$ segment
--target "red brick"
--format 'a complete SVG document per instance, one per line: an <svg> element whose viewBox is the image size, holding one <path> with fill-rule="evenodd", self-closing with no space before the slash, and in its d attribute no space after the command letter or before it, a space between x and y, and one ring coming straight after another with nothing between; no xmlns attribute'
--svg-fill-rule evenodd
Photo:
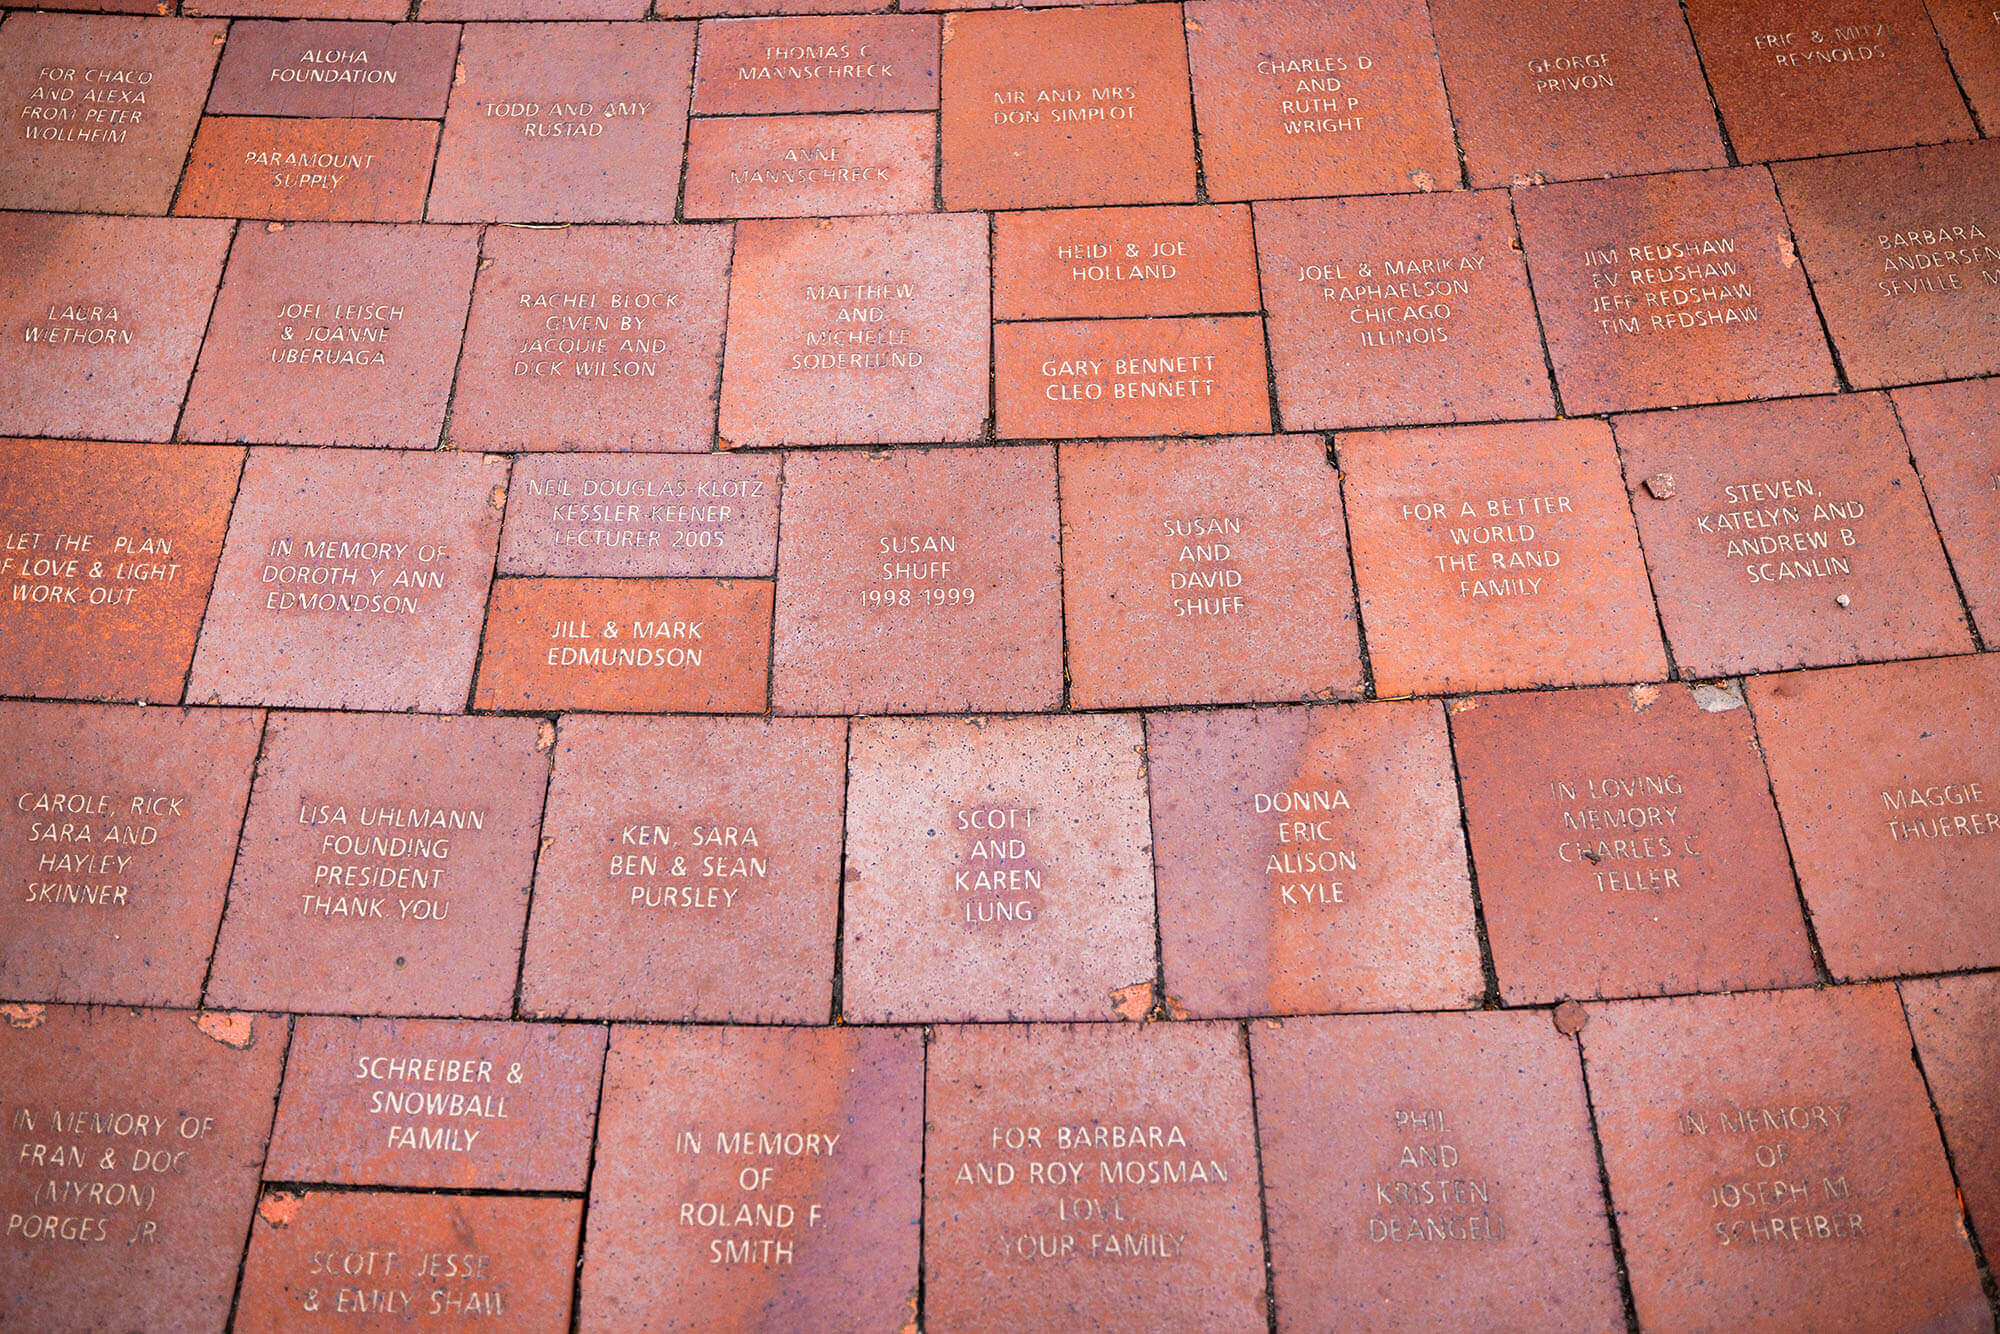
<svg viewBox="0 0 2000 1334"><path fill-rule="evenodd" d="M1017 1019L1112 1019L1138 999L1140 1011L1151 1000L1153 972L1152 884L1140 722L1134 715L857 721L850 742L843 956L843 1010L856 1023Z"/></svg>
<svg viewBox="0 0 2000 1334"><path fill-rule="evenodd" d="M309 1191L265 1194L253 1221L233 1328L246 1331L343 1330L352 1328L357 1315L399 1315L402 1323L478 1328L497 1315L518 1329L560 1329L568 1325L582 1200Z"/></svg>
<svg viewBox="0 0 2000 1334"><path fill-rule="evenodd" d="M1442 79L1424 0L1385 0L1354 7L1302 6L1275 0L1195 0L1184 8L1207 190L1217 200L1426 190L1456 187L1461 178Z"/></svg>
<svg viewBox="0 0 2000 1334"><path fill-rule="evenodd" d="M1459 700L1453 709L1452 728L1487 934L1503 998L1510 1004L1543 1004L1563 999L1811 985L1816 979L1787 851L1748 713L1736 697L1671 685Z"/></svg>
<svg viewBox="0 0 2000 1334"><path fill-rule="evenodd" d="M0 276L0 433L163 441L171 438L231 240L228 223L0 213L0 252L18 257Z"/></svg>
<svg viewBox="0 0 2000 1334"><path fill-rule="evenodd" d="M1661 679L1667 674L1651 595L1607 427L1579 420L1340 435L1335 444L1347 477L1349 537L1376 690L1382 696Z"/></svg>
<svg viewBox="0 0 2000 1334"><path fill-rule="evenodd" d="M2000 1066L2000 973L1904 981L1900 990L1930 1094L1936 1106L1955 1169L1955 1178L1974 1227L1983 1238L2000 1235L2000 1115L2000 1089L1991 1076Z"/></svg>
<svg viewBox="0 0 2000 1334"><path fill-rule="evenodd" d="M647 0L422 0L419 16L427 20L488 20L521 21L638 20L648 16ZM570 97L572 93L562 92L557 96Z"/></svg>
<svg viewBox="0 0 2000 1334"><path fill-rule="evenodd" d="M1773 167L1803 261L1848 382L1864 388L2000 372L2000 341L1992 333L2000 318L2000 223L2000 142L1986 141Z"/></svg>
<svg viewBox="0 0 2000 1334"><path fill-rule="evenodd" d="M1898 389L1891 396L1965 599L1984 639L2000 643L2000 379Z"/></svg>
<svg viewBox="0 0 2000 1334"><path fill-rule="evenodd" d="M1251 1093L1243 1046L1234 1024L939 1028L930 1047L926 1099L925 1315L936 1328L1253 1328L1266 1319ZM1059 1163L1077 1169L1067 1187L1046 1171ZM1142 1159L1187 1176L1153 1179Z"/></svg>
<svg viewBox="0 0 2000 1334"><path fill-rule="evenodd" d="M720 16L773 16L782 11L787 18L802 15L863 13L882 10L888 0L655 0L651 11L659 18L704 18Z"/></svg>
<svg viewBox="0 0 2000 1334"><path fill-rule="evenodd" d="M263 721L259 711L132 709L92 705L0 704L0 787L10 799L0 811L0 872L10 883L0 906L0 994L27 999L192 1006L198 1003L227 885Z"/></svg>
<svg viewBox="0 0 2000 1334"><path fill-rule="evenodd" d="M1554 409L1533 302L1507 199L1497 192L1256 204L1259 252L1268 304L1272 362L1281 411L1289 428L1331 428L1551 416Z"/></svg>
<svg viewBox="0 0 2000 1334"><path fill-rule="evenodd" d="M683 210L688 218L776 218L929 212L935 192L936 117L923 113L894 114L749 116L697 119L691 122Z"/></svg>
<svg viewBox="0 0 2000 1334"><path fill-rule="evenodd" d="M1755 168L1573 183L1514 191L1515 208L1536 290L1538 310L1565 411L1577 414L1827 392L1836 387L1825 339L1768 176Z"/></svg>
<svg viewBox="0 0 2000 1334"><path fill-rule="evenodd" d="M676 579L635 580L539 578L499 580L493 586L474 708L544 711L582 709L630 712L762 713L766 708L773 586L765 581Z"/></svg>
<svg viewBox="0 0 2000 1334"><path fill-rule="evenodd" d="M603 1128L592 1187L581 1291L581 1329L623 1330L646 1326L805 1329L835 1321L866 1328L897 1329L913 1320L917 1303L923 1123L923 1046L914 1029L620 1028L615 1030L605 1079ZM767 1206L785 1211L784 1222L733 1221Z"/></svg>
<svg viewBox="0 0 2000 1334"><path fill-rule="evenodd" d="M206 605L243 459L243 450L14 440L0 443L0 579L7 583L0 604L0 694L172 702L180 698Z"/></svg>
<svg viewBox="0 0 2000 1334"><path fill-rule="evenodd" d="M505 462L493 456L428 453L255 449L247 462L189 682L190 701L443 712L462 710L471 679L504 498Z"/></svg>
<svg viewBox="0 0 2000 1334"><path fill-rule="evenodd" d="M1887 396L1862 394L1697 409L1616 419L1615 428L1658 604L1675 661L1683 674L1700 677L1971 651L1973 645L1945 556ZM1654 496L1646 480L1663 474L1673 479L1668 498Z"/></svg>
<svg viewBox="0 0 2000 1334"><path fill-rule="evenodd" d="M175 212L183 216L271 218L296 220L420 222L440 128L433 122L416 120L316 119L205 116L197 133Z"/></svg>
<svg viewBox="0 0 2000 1334"><path fill-rule="evenodd" d="M235 115L442 118L445 112L460 32L451 24L247 21L233 26L206 104L211 114Z"/></svg>
<svg viewBox="0 0 2000 1334"><path fill-rule="evenodd" d="M527 944L520 1003L524 1014L631 1019L821 1023L830 1015L837 917L847 723L841 720L570 718L563 720Z"/></svg>
<svg viewBox="0 0 2000 1334"><path fill-rule="evenodd" d="M1484 990L1449 738L1437 703L1413 702L1360 706L1153 714L1147 724L1162 954L1169 1010L1209 1017L1357 1009L1444 1009L1477 1003Z"/></svg>
<svg viewBox="0 0 2000 1334"><path fill-rule="evenodd" d="M694 78L693 111L702 114L740 114L859 111L924 111L939 107L940 20L908 14L847 18L792 17L711 22L702 26Z"/></svg>
<svg viewBox="0 0 2000 1334"><path fill-rule="evenodd" d="M1240 205L1127 208L997 214L994 219L994 314L997 319L1074 318L1256 312L1261 305L1249 208Z"/></svg>
<svg viewBox="0 0 2000 1334"><path fill-rule="evenodd" d="M1985 0L1926 0L1927 12L1945 48L1960 87L1980 121L1990 128L2000 128L2000 10Z"/></svg>
<svg viewBox="0 0 2000 1334"><path fill-rule="evenodd" d="M209 1003L238 1007L247 1001L300 1011L499 1017L511 1011L548 768L533 719L274 713L270 718L208 989Z"/></svg>
<svg viewBox="0 0 2000 1334"><path fill-rule="evenodd" d="M355 20L394 21L406 18L410 5L399 0L181 0L182 12L187 14L230 15L275 19Z"/></svg>
<svg viewBox="0 0 2000 1334"><path fill-rule="evenodd" d="M694 41L692 24L469 24L464 33L428 211L434 221L671 222L681 170ZM500 6L521 13L437 13L429 17L560 18L617 17L610 14L546 13L550 0Z"/></svg>
<svg viewBox="0 0 2000 1334"><path fill-rule="evenodd" d="M1269 432L1272 428L1261 322L1253 316L1122 321L1041 322L997 325L994 330L996 434L1004 439L1069 438Z"/></svg>
<svg viewBox="0 0 2000 1334"><path fill-rule="evenodd" d="M531 575L769 577L775 573L780 473L779 458L758 454L683 457L532 454L516 460L500 546L499 573Z"/></svg>
<svg viewBox="0 0 2000 1334"><path fill-rule="evenodd" d="M1088 708L1356 697L1363 685L1353 590L1347 571L1339 481L1317 437L1292 436L1193 443L1135 442L1062 446L1060 458L1064 516L1063 569L1072 706Z"/></svg>
<svg viewBox="0 0 2000 1334"><path fill-rule="evenodd" d="M198 441L306 444L429 449L438 442L477 257L477 234L473 228L307 223L275 230L243 227L234 244L180 427L181 438Z"/></svg>
<svg viewBox="0 0 2000 1334"><path fill-rule="evenodd" d="M601 1027L452 1020L301 1018L296 1027L264 1175L270 1180L412 1187L582 1191L586 1183L607 1036Z"/></svg>
<svg viewBox="0 0 2000 1334"><path fill-rule="evenodd" d="M1286 1329L1369 1328L1390 1312L1406 1327L1618 1328L1624 1317L1615 1255L1605 1219L1585 1095L1574 1046L1541 1014L1371 1015L1250 1025L1278 1327Z"/></svg>
<svg viewBox="0 0 2000 1334"><path fill-rule="evenodd" d="M1795 865L1828 969L1839 979L2000 966L2000 776L2000 736L1990 724L2000 703L2000 658L1970 656L1932 661L1754 678L1747 687Z"/></svg>
<svg viewBox="0 0 2000 1334"><path fill-rule="evenodd" d="M1592 1007L1582 1035L1586 1071L1639 1325L1648 1329L1790 1324L1799 1327L1986 1329L1991 1319L1959 1221L1958 1203L1895 993L1887 986L1626 1002Z"/></svg>
<svg viewBox="0 0 2000 1334"><path fill-rule="evenodd" d="M0 1136L0 1208L13 1221L0 1254L0 1321L12 1328L222 1328L226 1326L288 1035L284 1017L18 1006L0 1031L0 1068L5 1074L5 1131ZM243 1035L224 1042L196 1026L219 1021ZM75 1190L85 1198L65 1207L46 1198L51 1190ZM54 1154L75 1156L58 1167ZM52 1188L53 1171L68 1174Z"/></svg>
<svg viewBox="0 0 2000 1334"><path fill-rule="evenodd" d="M1727 160L1706 85L1680 6L1672 0L1610 0L1585 7L1552 0L1498 7L1473 0L1433 0L1431 11L1442 63L1453 90L1457 123L1472 184L1486 186L1726 166Z"/></svg>
<svg viewBox="0 0 2000 1334"><path fill-rule="evenodd" d="M986 218L975 214L811 221L738 223L719 423L723 447L968 441L980 438L987 415L989 354L989 266Z"/></svg>
<svg viewBox="0 0 2000 1334"><path fill-rule="evenodd" d="M1831 12L1813 0L1687 0L1687 13L1721 114L1739 161L1764 161L1971 138L1976 135L1922 0L1878 0L1866 8Z"/></svg>
<svg viewBox="0 0 2000 1334"><path fill-rule="evenodd" d="M492 228L485 237L453 402L450 437L458 447L509 450L707 451L713 443L732 235L726 227L644 227Z"/></svg>
<svg viewBox="0 0 2000 1334"><path fill-rule="evenodd" d="M942 97L943 198L947 209L994 209L1193 202L1197 181L1186 50L1176 9L1143 5L1126 8L950 15L944 19Z"/></svg>
<svg viewBox="0 0 2000 1334"><path fill-rule="evenodd" d="M788 456L780 554L780 587L774 650L774 705L780 712L842 714L1052 709L1061 704L1063 671L1062 616L1055 465L1051 449L1025 448Z"/></svg>
<svg viewBox="0 0 2000 1334"><path fill-rule="evenodd" d="M219 22L33 14L16 11L0 27L0 113L20 129L0 140L0 208L155 214L167 213L222 44L226 24Z"/></svg>

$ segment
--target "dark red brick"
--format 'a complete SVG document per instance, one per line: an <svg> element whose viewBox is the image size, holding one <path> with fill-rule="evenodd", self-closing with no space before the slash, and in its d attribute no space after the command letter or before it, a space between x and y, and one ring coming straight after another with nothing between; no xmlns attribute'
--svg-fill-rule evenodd
<svg viewBox="0 0 2000 1334"><path fill-rule="evenodd" d="M460 37L457 26L439 23L272 22L248 21L233 25L206 105L211 114L285 116L443 118Z"/></svg>
<svg viewBox="0 0 2000 1334"><path fill-rule="evenodd" d="M1891 396L1961 590L1984 639L1990 644L2000 643L2000 379L1896 389Z"/></svg>
<svg viewBox="0 0 2000 1334"><path fill-rule="evenodd" d="M1928 14L1945 48L1960 87L1980 121L1990 129L2000 128L2000 10L1987 0L1925 0Z"/></svg>
<svg viewBox="0 0 2000 1334"><path fill-rule="evenodd" d="M2000 1066L2000 974L1986 974L1903 981L1900 988L1928 1089L1937 1109L1967 1212L1982 1239L2000 1235L2000 1136L2000 1088L1991 1076Z"/></svg>

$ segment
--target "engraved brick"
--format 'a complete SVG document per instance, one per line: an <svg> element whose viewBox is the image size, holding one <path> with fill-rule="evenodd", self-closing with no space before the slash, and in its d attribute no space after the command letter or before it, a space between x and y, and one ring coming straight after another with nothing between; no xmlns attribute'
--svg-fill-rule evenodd
<svg viewBox="0 0 2000 1334"><path fill-rule="evenodd" d="M1163 968L1169 1009L1206 1017L1360 1009L1436 1009L1474 1005L1484 991L1449 738L1437 703L1410 703L1149 715L1147 729Z"/></svg>
<svg viewBox="0 0 2000 1334"><path fill-rule="evenodd" d="M1959 1207L1926 1094L1911 1057L1911 1039L1893 988L1868 987L1610 1003L1592 1008L1581 1035L1594 1112L1639 1323L1644 1328L1712 1327L1781 1321L1812 1327L1924 1324L1935 1329L1984 1330L1991 1319L1959 1221Z"/></svg>
<svg viewBox="0 0 2000 1334"><path fill-rule="evenodd" d="M37 1000L191 1006L197 1004L227 885L263 720L259 711L136 709L77 704L3 704L0 715L0 870L9 884L0 905L0 994Z"/></svg>
<svg viewBox="0 0 2000 1334"><path fill-rule="evenodd" d="M989 267L987 222L981 214L738 223L719 423L724 447L970 441L980 437L987 415L989 350Z"/></svg>
<svg viewBox="0 0 2000 1334"><path fill-rule="evenodd" d="M16 11L0 27L0 111L16 129L0 141L0 208L162 214L168 211L220 50L226 25L219 22L35 14Z"/></svg>
<svg viewBox="0 0 2000 1334"><path fill-rule="evenodd" d="M896 1023L1010 1019L1111 1019L1151 1001L1153 971L1152 876L1140 722L1136 716L1107 714L1055 717L858 720L850 741L843 955L843 1009L851 1021Z"/></svg>
<svg viewBox="0 0 2000 1334"><path fill-rule="evenodd" d="M694 42L693 24L568 23L564 24L471 24L465 29L428 210L433 221L671 222L681 170ZM452 14L433 17L586 17L582 14ZM528 0L523 9L540 9L547 0Z"/></svg>
<svg viewBox="0 0 2000 1334"><path fill-rule="evenodd" d="M270 1180L454 1189L581 1191L585 1188L606 1042L604 1029L592 1026L411 1019L302 1018L297 1022L264 1174Z"/></svg>
<svg viewBox="0 0 2000 1334"><path fill-rule="evenodd" d="M432 448L438 441L477 258L477 233L471 228L306 223L273 231L253 226L242 229L233 246L180 427L181 438L200 441Z"/></svg>
<svg viewBox="0 0 2000 1334"><path fill-rule="evenodd" d="M417 120L313 119L205 116L196 136L175 213L184 216L269 218L294 220L413 222L421 220L440 128L434 122Z"/></svg>
<svg viewBox="0 0 2000 1334"><path fill-rule="evenodd" d="M1667 672L1649 586L1607 426L1578 420L1364 433L1337 437L1336 448L1347 478L1349 536L1376 690L1380 696L1661 679Z"/></svg>
<svg viewBox="0 0 2000 1334"><path fill-rule="evenodd" d="M1532 298L1507 199L1496 192L1256 204L1259 256L1268 303L1272 361L1281 412L1288 428L1334 428L1551 416L1554 409Z"/></svg>
<svg viewBox="0 0 2000 1334"><path fill-rule="evenodd" d="M1186 48L1175 9L1139 7L950 15L944 19L942 95L943 198L947 209L994 209L1185 202L1195 199L1195 158Z"/></svg>
<svg viewBox="0 0 2000 1334"><path fill-rule="evenodd" d="M273 19L370 21L394 21L403 19L408 15L409 5L401 0L181 0L183 13Z"/></svg>
<svg viewBox="0 0 2000 1334"><path fill-rule="evenodd" d="M511 1011L548 768L533 719L276 712L270 717L208 989L210 1004L241 1005L248 999L295 1011L497 1017Z"/></svg>
<svg viewBox="0 0 2000 1334"><path fill-rule="evenodd" d="M509 450L707 451L714 436L732 235L726 227L645 227L489 228L474 292L454 397L450 433L458 447Z"/></svg>
<svg viewBox="0 0 2000 1334"><path fill-rule="evenodd" d="M847 723L838 719L628 719L569 716L562 722L519 1001L524 1014L631 1019L823 1023L830 1013L837 917Z"/></svg>
<svg viewBox="0 0 2000 1334"><path fill-rule="evenodd" d="M996 434L1005 439L1075 438L1265 432L1272 430L1262 323L1254 316L1116 321L1041 322L997 325L993 331Z"/></svg>
<svg viewBox="0 0 2000 1334"><path fill-rule="evenodd" d="M1612 1329L1623 1321L1622 1296L1597 1177L1597 1162L1575 1048L1541 1013L1379 1015L1295 1020L1249 1028L1279 1328L1363 1328L1391 1313L1416 1328L1474 1323L1491 1327Z"/></svg>
<svg viewBox="0 0 2000 1334"><path fill-rule="evenodd" d="M1256 312L1261 305L1249 208L1240 205L1190 206L998 213L994 219L994 314L997 319L1078 318Z"/></svg>
<svg viewBox="0 0 2000 1334"><path fill-rule="evenodd" d="M1683 14L1675 0L1612 0L1583 7L1552 0L1498 7L1473 0L1432 0L1431 9L1442 64L1454 94L1454 109L1471 181L1476 186L1508 185L1520 180L1561 180L1726 166L1727 161L1710 99Z"/></svg>
<svg viewBox="0 0 2000 1334"><path fill-rule="evenodd" d="M619 1028L614 1031L605 1080L602 1130L591 1192L579 1325L588 1331L713 1324L728 1328L806 1329L837 1319L863 1328L898 1329L912 1321L917 1302L923 1123L923 1043L914 1029Z"/></svg>
<svg viewBox="0 0 2000 1334"><path fill-rule="evenodd" d="M206 606L243 458L243 450L13 440L0 443L0 577L6 584L0 610L0 694L169 702L179 700Z"/></svg>
<svg viewBox="0 0 2000 1334"><path fill-rule="evenodd" d="M918 111L938 108L939 19L906 14L845 18L792 17L709 22L702 27L694 78L693 109L698 115L859 111Z"/></svg>
<svg viewBox="0 0 2000 1334"><path fill-rule="evenodd" d="M504 498L505 461L493 455L260 449L250 451L189 682L190 701L441 712L462 710L471 679Z"/></svg>
<svg viewBox="0 0 2000 1334"><path fill-rule="evenodd" d="M1243 1046L1235 1025L1202 1024L957 1027L937 1029L929 1054L926 1109L926 1315L939 1328L1252 1328L1266 1319L1251 1091Z"/></svg>
<svg viewBox="0 0 2000 1334"><path fill-rule="evenodd" d="M477 709L544 710L581 709L632 712L762 713L766 708L773 585L750 580L537 578L500 580L494 583L474 702Z"/></svg>
<svg viewBox="0 0 2000 1334"><path fill-rule="evenodd" d="M759 454L670 457L531 454L516 459L500 546L499 573L525 575L771 577L776 571L780 463L777 457Z"/></svg>
<svg viewBox="0 0 2000 1334"><path fill-rule="evenodd" d="M1990 724L2000 703L2000 658L1966 657L1755 678L1747 686L1795 866L1828 969L1838 978L1876 977L2000 965L2000 736Z"/></svg>
<svg viewBox="0 0 2000 1334"><path fill-rule="evenodd" d="M1982 1238L2000 1234L2000 1089L1991 1076L2000 1066L2000 974L1905 980L1899 985L1930 1095L1935 1103L1955 1168L1954 1174L1975 1229Z"/></svg>
<svg viewBox="0 0 2000 1334"><path fill-rule="evenodd" d="M1063 656L1055 466L1051 449L1025 447L958 451L905 451L788 456L780 553L780 596L774 644L775 706L780 712L843 714L1052 709L1062 700Z"/></svg>
<svg viewBox="0 0 2000 1334"><path fill-rule="evenodd" d="M1710 713L1682 684L1629 690L1611 688L1459 700L1450 718L1485 924L1502 996L1509 1004L1542 1004L1573 997L1589 998L1812 985L1816 978L1786 848L1747 710L1739 704Z"/></svg>
<svg viewBox="0 0 2000 1334"><path fill-rule="evenodd" d="M206 104L211 114L285 116L443 118L446 109L460 29L445 23L281 22L246 21L233 26Z"/></svg>
<svg viewBox="0 0 2000 1334"><path fill-rule="evenodd" d="M1459 184L1459 164L1430 24L1423 0L1385 0L1354 7L1298 6L1275 0L1197 0L1186 6L1186 28L1207 189L1216 200L1449 189Z"/></svg>
<svg viewBox="0 0 2000 1334"><path fill-rule="evenodd" d="M1927 12L1945 48L1958 83L1979 120L1989 127L2000 127L2000 11L1985 0L1926 0Z"/></svg>
<svg viewBox="0 0 2000 1334"><path fill-rule="evenodd" d="M785 218L929 212L935 191L936 117L921 113L900 114L745 116L695 119L690 126L683 210L688 218Z"/></svg>
<svg viewBox="0 0 2000 1334"><path fill-rule="evenodd" d="M1063 572L1072 706L1090 708L1354 697L1363 691L1353 587L1346 575L1345 535L1338 481L1319 439L1302 435L1177 444L1145 441L1062 446L1060 457L1064 526Z"/></svg>
<svg viewBox="0 0 2000 1334"><path fill-rule="evenodd" d="M1891 396L1960 587L1983 638L1990 643L2000 642L2000 379L1896 389Z"/></svg>
<svg viewBox="0 0 2000 1334"><path fill-rule="evenodd" d="M11 1221L0 1255L0 1321L12 1328L223 1328L227 1322L286 1046L285 1017L24 1006L0 1030L0 1100L5 1129L0 1134L0 1208ZM64 1205L46 1197L73 1187L77 1202Z"/></svg>
<svg viewBox="0 0 2000 1334"><path fill-rule="evenodd" d="M230 240L229 223L15 213L0 215L0 251L18 259L0 274L0 434L168 441L191 374Z"/></svg>

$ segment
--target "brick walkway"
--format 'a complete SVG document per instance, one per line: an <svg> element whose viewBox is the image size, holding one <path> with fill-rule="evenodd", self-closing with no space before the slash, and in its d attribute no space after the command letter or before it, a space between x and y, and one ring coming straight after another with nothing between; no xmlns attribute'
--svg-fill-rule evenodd
<svg viewBox="0 0 2000 1334"><path fill-rule="evenodd" d="M2000 1206L2000 291L2000 17L1986 0L1184 2L1036 9L839 0L78 0L0 31L0 1301L5 1328L1023 1329L1993 1329Z"/></svg>

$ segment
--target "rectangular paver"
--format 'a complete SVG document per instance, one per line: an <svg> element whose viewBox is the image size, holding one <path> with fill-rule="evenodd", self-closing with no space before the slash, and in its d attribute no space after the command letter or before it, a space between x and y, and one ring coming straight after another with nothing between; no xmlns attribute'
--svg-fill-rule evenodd
<svg viewBox="0 0 2000 1334"><path fill-rule="evenodd" d="M796 16L715 21L702 25L694 77L693 112L704 115L936 110L939 100L940 21L934 17L880 14L849 17ZM812 5L785 5L789 8L810 9Z"/></svg>
<svg viewBox="0 0 2000 1334"><path fill-rule="evenodd" d="M1989 379L1898 389L1890 394L1960 588L1984 641L2000 644L2000 380Z"/></svg>
<svg viewBox="0 0 2000 1334"><path fill-rule="evenodd" d="M1249 208L1241 205L1189 205L1000 213L993 220L995 319L1079 318L1257 312L1261 306Z"/></svg>
<svg viewBox="0 0 2000 1334"><path fill-rule="evenodd" d="M533 575L770 577L776 570L780 468L777 457L756 454L684 456L530 454L517 459L510 481L507 513L500 540L498 573Z"/></svg>
<svg viewBox="0 0 2000 1334"><path fill-rule="evenodd" d="M790 218L926 212L930 209L936 186L936 117L925 113L748 116L696 118L690 125L683 211L688 218Z"/></svg>
<svg viewBox="0 0 2000 1334"><path fill-rule="evenodd" d="M993 330L996 435L1004 439L1077 438L1267 432L1272 429L1262 323L1252 316L998 324Z"/></svg>
<svg viewBox="0 0 2000 1334"><path fill-rule="evenodd" d="M449 23L275 22L251 20L233 25L206 104L210 114L264 116L443 118L453 75L460 29Z"/></svg>
<svg viewBox="0 0 2000 1334"><path fill-rule="evenodd" d="M1981 1238L2000 1234L2000 1102L1991 1072L2000 1067L2000 974L1989 974L1907 980L1899 986L1929 1092L1936 1106L1965 1206Z"/></svg>
<svg viewBox="0 0 2000 1334"><path fill-rule="evenodd" d="M440 129L434 121L412 120L207 116L197 133L174 212L183 216L332 221L415 222L421 220Z"/></svg>

